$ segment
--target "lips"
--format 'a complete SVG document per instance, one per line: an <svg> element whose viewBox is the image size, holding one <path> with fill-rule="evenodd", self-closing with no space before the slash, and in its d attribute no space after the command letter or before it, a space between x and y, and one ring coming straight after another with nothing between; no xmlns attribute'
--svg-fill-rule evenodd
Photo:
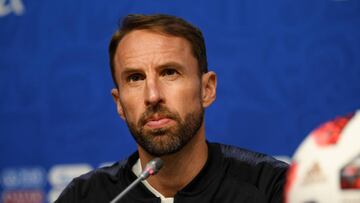
<svg viewBox="0 0 360 203"><path fill-rule="evenodd" d="M148 127L153 128L160 128L164 127L168 125L172 122L173 122L173 120L167 117L153 117L146 120L148 121L144 124Z"/></svg>

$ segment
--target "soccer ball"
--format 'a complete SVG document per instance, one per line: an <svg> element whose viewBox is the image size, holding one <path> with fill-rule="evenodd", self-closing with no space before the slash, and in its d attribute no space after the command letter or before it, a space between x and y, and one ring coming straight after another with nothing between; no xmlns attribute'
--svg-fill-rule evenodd
<svg viewBox="0 0 360 203"><path fill-rule="evenodd" d="M356 112L345 116L339 117L325 123L310 133L297 150L293 158L287 177L285 188L285 202L292 203L360 203L360 109Z"/></svg>

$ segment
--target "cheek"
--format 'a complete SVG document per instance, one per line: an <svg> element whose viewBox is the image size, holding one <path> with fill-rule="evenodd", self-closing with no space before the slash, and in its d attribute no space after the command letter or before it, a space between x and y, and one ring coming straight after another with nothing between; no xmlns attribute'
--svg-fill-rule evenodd
<svg viewBox="0 0 360 203"><path fill-rule="evenodd" d="M123 94L127 96L120 95L121 104L125 115L126 120L127 120L131 122L137 122L137 121L140 117L143 110L143 106L141 102L142 100L135 95L131 94L127 94L125 93Z"/></svg>
<svg viewBox="0 0 360 203"><path fill-rule="evenodd" d="M170 91L168 95L167 104L168 105L170 109L176 109L180 115L184 118L188 113L192 112L201 108L201 92L199 87L198 84L194 84L190 85L191 84L187 85L184 85L180 88L178 88L175 90Z"/></svg>

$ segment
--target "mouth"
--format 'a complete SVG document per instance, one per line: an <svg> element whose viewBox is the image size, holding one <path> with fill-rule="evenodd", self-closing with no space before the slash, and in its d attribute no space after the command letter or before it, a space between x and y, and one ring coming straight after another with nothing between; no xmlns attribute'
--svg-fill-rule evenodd
<svg viewBox="0 0 360 203"><path fill-rule="evenodd" d="M162 128L170 125L175 121L173 119L166 117L152 117L148 119L147 120L145 124L146 127L154 129L158 128Z"/></svg>

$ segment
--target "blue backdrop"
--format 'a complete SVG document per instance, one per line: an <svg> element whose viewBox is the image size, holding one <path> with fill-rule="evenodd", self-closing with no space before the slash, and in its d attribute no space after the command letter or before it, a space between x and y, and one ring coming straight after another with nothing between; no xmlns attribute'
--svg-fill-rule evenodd
<svg viewBox="0 0 360 203"><path fill-rule="evenodd" d="M118 116L110 92L113 86L109 70L107 50L109 39L116 28L119 18L130 13L165 13L180 16L198 26L203 31L207 45L209 68L218 74L218 89L217 100L206 112L206 127L208 140L240 146L273 155L291 155L304 137L317 125L337 115L353 111L360 107L360 0L326 0L272 1L246 0L198 1L182 0L170 1L160 0L156 1L112 0L108 1L86 0L38 1L18 0L0 0L0 155L0 192L3 192L2 202L31 197L39 202L52 200L72 176L104 163L122 159L135 150L135 144L126 126Z"/></svg>

